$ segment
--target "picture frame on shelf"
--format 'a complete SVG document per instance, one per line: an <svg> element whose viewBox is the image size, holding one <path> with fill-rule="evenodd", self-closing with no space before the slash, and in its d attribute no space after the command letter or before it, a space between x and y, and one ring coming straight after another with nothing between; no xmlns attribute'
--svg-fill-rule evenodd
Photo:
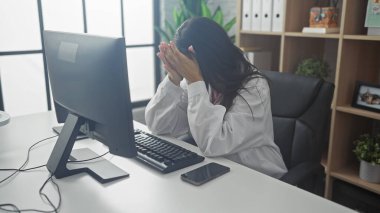
<svg viewBox="0 0 380 213"><path fill-rule="evenodd" d="M380 113L380 85L376 84L373 84L360 81L357 81L356 84L353 96L352 102L352 106L358 108Z"/></svg>
<svg viewBox="0 0 380 213"><path fill-rule="evenodd" d="M367 35L380 35L380 0L368 0L366 15L365 20L365 27L367 27L368 28Z"/></svg>

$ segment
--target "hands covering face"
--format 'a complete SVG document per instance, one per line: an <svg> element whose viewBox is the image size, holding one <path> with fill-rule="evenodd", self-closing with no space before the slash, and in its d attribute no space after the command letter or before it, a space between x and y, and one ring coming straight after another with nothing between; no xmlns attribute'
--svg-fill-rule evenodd
<svg viewBox="0 0 380 213"><path fill-rule="evenodd" d="M156 54L160 58L164 65L164 67L167 71L170 79L174 84L179 85L180 82L184 77L187 81L189 85L194 82L203 80L198 63L194 57L189 57L185 55L180 52L172 41L168 44L162 41L159 47L160 51ZM191 45L188 49L189 53L196 54L192 46Z"/></svg>

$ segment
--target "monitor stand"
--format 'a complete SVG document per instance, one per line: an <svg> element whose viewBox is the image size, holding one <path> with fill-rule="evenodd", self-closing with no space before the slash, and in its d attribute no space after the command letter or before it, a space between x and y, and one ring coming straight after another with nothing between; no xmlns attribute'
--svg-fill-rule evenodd
<svg viewBox="0 0 380 213"><path fill-rule="evenodd" d="M59 135L61 133L63 126L63 125L61 126L56 126L52 127L53 131L57 134ZM76 140L79 140L88 138L85 134L80 131L79 130L78 136L77 134Z"/></svg>
<svg viewBox="0 0 380 213"><path fill-rule="evenodd" d="M98 159L93 162L71 163L67 161L72 154L71 159L76 160L90 159L99 155L88 149L83 149L73 150L73 147L80 128L85 121L85 119L79 116L74 115L70 113L68 116L47 163L48 170L58 179L73 175L84 172L88 173L91 176L101 183L105 183L129 176L129 174L103 158Z"/></svg>

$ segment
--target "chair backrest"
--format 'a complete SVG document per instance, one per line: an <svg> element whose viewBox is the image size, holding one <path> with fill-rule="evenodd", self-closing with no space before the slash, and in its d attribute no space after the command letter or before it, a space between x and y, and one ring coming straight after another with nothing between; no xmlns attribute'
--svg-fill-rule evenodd
<svg viewBox="0 0 380 213"><path fill-rule="evenodd" d="M289 169L303 162L311 161L312 162L320 162L322 154L322 149L327 145L328 141L329 125L331 110L331 104L333 96L334 88L333 84L320 79L296 75L288 73L284 73L269 71L263 71L263 74L268 78L271 91L271 98L274 133L274 138L275 142L279 147L286 165Z"/></svg>

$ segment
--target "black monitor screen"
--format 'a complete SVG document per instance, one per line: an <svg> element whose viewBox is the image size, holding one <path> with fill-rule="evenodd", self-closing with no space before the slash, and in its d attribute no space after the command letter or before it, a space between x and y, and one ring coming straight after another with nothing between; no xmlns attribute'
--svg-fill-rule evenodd
<svg viewBox="0 0 380 213"><path fill-rule="evenodd" d="M67 112L71 115L82 120L81 129L89 136L100 141L109 147L110 153L126 157L132 157L136 156L136 150L134 142L134 133L132 113L132 107L130 99L125 44L125 38L113 38L96 36L85 34L79 34L48 31L44 31L44 43L49 76L54 102L59 106L57 110L62 110ZM67 119L64 126L69 125Z"/></svg>

